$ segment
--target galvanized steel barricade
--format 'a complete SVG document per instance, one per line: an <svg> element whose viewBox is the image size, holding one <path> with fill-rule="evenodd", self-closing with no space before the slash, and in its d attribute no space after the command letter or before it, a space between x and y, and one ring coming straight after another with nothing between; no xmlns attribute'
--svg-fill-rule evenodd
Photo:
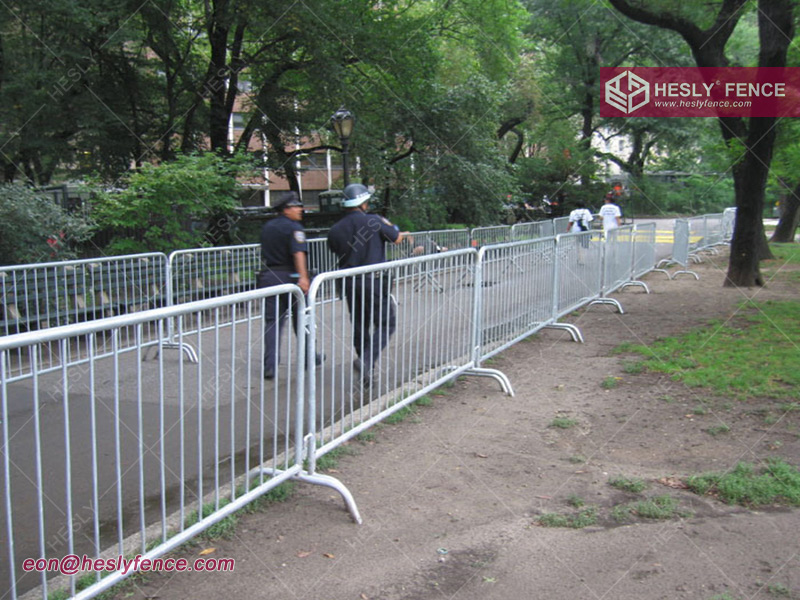
<svg viewBox="0 0 800 600"><path fill-rule="evenodd" d="M666 274L669 279L670 276L667 270L657 268L657 253L656 249L657 237L656 223L639 223L634 226L633 235L633 252L631 274L632 281L624 285L637 284L641 286L649 293L649 287L643 282L637 280L649 272L657 271Z"/></svg>
<svg viewBox="0 0 800 600"><path fill-rule="evenodd" d="M304 328L296 336L284 334L284 367L271 382L263 380L263 322L257 318L235 319L241 326L227 326L229 313L263 315L268 297L293 299L299 311L305 310L304 296L297 286L284 285L215 299L0 338L1 503L0 586L11 600L38 586L35 595L45 599L58 588L77 598L91 598L126 577L120 570L101 579L97 572L92 586L77 593L76 577L49 579L47 574L24 573L20 564L25 557L57 558L72 554L106 558L139 554L152 559L180 546L195 535L301 471L304 382ZM180 354L159 352L156 361L143 361L148 330L159 330L158 340L163 342L168 321L174 320L176 339L197 346L198 364L187 363ZM58 346L65 357L69 346L82 346L85 359L64 361L55 372L43 364L43 347ZM24 355L29 365L26 375L13 375L7 368L9 352ZM136 340L131 352L119 352L126 339Z"/></svg>
<svg viewBox="0 0 800 600"><path fill-rule="evenodd" d="M642 284L638 282L633 282L632 278L634 228L629 225L609 230L606 234L603 265L603 272L602 295L606 296L627 284Z"/></svg>
<svg viewBox="0 0 800 600"><path fill-rule="evenodd" d="M172 303L176 305L194 301L222 296L255 289L257 273L261 270L260 244L243 245L179 250L169 254L169 261Z"/></svg>
<svg viewBox="0 0 800 600"><path fill-rule="evenodd" d="M327 244L327 238L317 238L307 240L307 266L310 274L315 275L321 273L333 271L338 269L338 259L334 253L330 250Z"/></svg>
<svg viewBox="0 0 800 600"><path fill-rule="evenodd" d="M600 232L588 231L584 232L564 234L556 236L557 245L556 250L556 281L553 294L553 317L559 318L582 306L600 298L602 291L603 257L604 244Z"/></svg>
<svg viewBox="0 0 800 600"><path fill-rule="evenodd" d="M491 357L555 321L553 307L556 262L556 239L552 237L543 239L488 246L479 251L480 279L476 284L480 292L478 299L479 320L477 325L479 354L479 362Z"/></svg>
<svg viewBox="0 0 800 600"><path fill-rule="evenodd" d="M723 242L727 243L731 241L735 225L736 213L736 207L730 207L725 209L724 208L722 220L722 230Z"/></svg>
<svg viewBox="0 0 800 600"><path fill-rule="evenodd" d="M555 235L553 220L546 220L540 221L524 223L517 223L511 227L511 241L519 241L551 237Z"/></svg>
<svg viewBox="0 0 800 600"><path fill-rule="evenodd" d="M569 221L569 217L557 217L552 220L555 235L566 233L568 227Z"/></svg>
<svg viewBox="0 0 800 600"><path fill-rule="evenodd" d="M679 274L691 274L698 280L700 275L690 270L686 269L690 260L690 221L686 219L676 219L674 225L674 230L673 249L671 261L680 265L685 268L676 272L671 275L672 279Z"/></svg>
<svg viewBox="0 0 800 600"><path fill-rule="evenodd" d="M316 460L336 447L436 388L463 374L490 376L498 380L508 394L513 393L505 376L495 370L478 368L474 361L474 343L477 295L481 289L461 282L476 268L476 251L468 249L322 274L313 280L309 292L309 356L324 355L325 362L308 381L309 452L310 476L324 477L315 473ZM420 285L429 271L438 273L441 291ZM345 497L354 519L358 521L358 513L339 483L328 477L326 485L334 486ZM331 295L340 297L337 302L320 302Z"/></svg>
<svg viewBox="0 0 800 600"><path fill-rule="evenodd" d="M0 334L4 336L18 333L45 329L166 306L169 302L166 256L160 252L115 257L87 259L14 266L0 268L0 293L2 297L2 328ZM68 362L77 358L78 349L68 347L66 358L58 346L42 345L40 358L43 365L56 368L65 357ZM22 353L7 352L5 366L8 372L20 374L27 368ZM123 332L120 342L120 351L136 344L131 336ZM144 339L156 342L156 331L148 330L143 332ZM100 352L106 354L108 350L100 348Z"/></svg>
<svg viewBox="0 0 800 600"><path fill-rule="evenodd" d="M510 241L511 227L504 225L479 227L471 229L471 241L472 247L477 248L487 245L500 243L504 243Z"/></svg>

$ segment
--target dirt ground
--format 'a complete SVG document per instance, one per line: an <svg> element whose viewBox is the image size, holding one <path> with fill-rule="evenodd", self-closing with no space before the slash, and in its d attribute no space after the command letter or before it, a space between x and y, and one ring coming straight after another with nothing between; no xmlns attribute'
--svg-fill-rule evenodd
<svg viewBox="0 0 800 600"><path fill-rule="evenodd" d="M761 290L738 290L721 287L728 258L724 253L693 266L701 280L686 276L671 281L658 272L645 277L652 294L633 287L615 295L627 311L622 316L601 305L583 310L570 321L581 327L586 343L573 343L565 333L547 330L493 359L491 366L508 374L517 395L506 397L491 379L465 377L403 422L374 428L374 439L351 443L332 474L350 487L365 523L354 525L336 493L299 483L291 500L242 517L232 538L200 542L183 553L191 558L212 547L211 556L236 558L235 573L152 574L119 592L117 597L178 599L243 598L338 600L517 599L698 599L800 598L799 511L776 507L756 511L728 505L668 484L693 473L727 470L739 461L753 462L773 455L800 465L800 416L792 411L772 425L764 422L768 399L741 401L713 396L655 374L626 374L626 358L610 351L625 341L645 344L717 318L734 317L739 302L750 294L762 299L797 298L797 285L774 283ZM610 517L612 507L665 493L677 499L685 516L664 520L635 519L625 524ZM536 518L545 513L575 513L577 497L597 511L598 523L582 529L542 527ZM607 484L614 477L642 478L650 484L640 495L618 490ZM576 419L577 425L563 430L550 425L556 417ZM608 376L620 378L611 390L601 385ZM724 435L708 433L723 424L730 428Z"/></svg>

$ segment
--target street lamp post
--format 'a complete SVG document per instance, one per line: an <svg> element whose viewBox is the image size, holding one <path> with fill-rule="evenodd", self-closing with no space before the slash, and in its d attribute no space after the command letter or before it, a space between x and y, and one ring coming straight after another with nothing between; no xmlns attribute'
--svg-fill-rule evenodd
<svg viewBox="0 0 800 600"><path fill-rule="evenodd" d="M355 121L355 116L345 108L341 108L332 115L331 119L334 130L340 139L342 147L343 178L345 188L349 183L348 159L349 149L349 140L352 133Z"/></svg>

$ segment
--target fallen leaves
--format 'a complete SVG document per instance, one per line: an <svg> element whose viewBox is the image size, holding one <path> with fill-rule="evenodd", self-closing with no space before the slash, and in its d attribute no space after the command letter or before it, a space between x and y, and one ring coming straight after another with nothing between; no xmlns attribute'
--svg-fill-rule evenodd
<svg viewBox="0 0 800 600"><path fill-rule="evenodd" d="M674 477L663 477L656 480L656 482L671 488L678 489L688 489L688 487L680 478Z"/></svg>

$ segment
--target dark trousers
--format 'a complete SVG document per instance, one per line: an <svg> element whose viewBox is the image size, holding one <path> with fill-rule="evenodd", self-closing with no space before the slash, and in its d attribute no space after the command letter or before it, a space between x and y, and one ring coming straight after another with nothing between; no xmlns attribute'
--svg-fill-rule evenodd
<svg viewBox="0 0 800 600"><path fill-rule="evenodd" d="M369 274L348 278L344 283L344 294L353 323L353 344L356 352L362 362L365 372L369 372L377 361L382 351L388 343L389 339L396 329L396 315L390 296L391 282L389 277L376 277Z"/></svg>
<svg viewBox="0 0 800 600"><path fill-rule="evenodd" d="M278 296L267 297L265 301L264 326L264 371L268 373L275 373L279 360L278 351L280 343L280 334L286 322L287 312L291 311L293 326L296 335L298 328L299 318L296 299L294 295L283 294ZM258 274L257 286L261 288L288 283L297 283L297 278L292 273L284 271L273 271L265 270Z"/></svg>

